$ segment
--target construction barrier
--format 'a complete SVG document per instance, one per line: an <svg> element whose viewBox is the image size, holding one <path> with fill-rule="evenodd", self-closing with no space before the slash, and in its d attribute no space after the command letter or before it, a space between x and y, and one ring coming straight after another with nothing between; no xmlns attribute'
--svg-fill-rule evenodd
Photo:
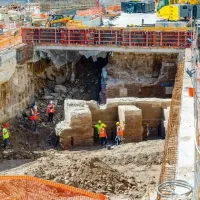
<svg viewBox="0 0 200 200"><path fill-rule="evenodd" d="M114 5L112 6L107 6L106 8L107 12L114 12L121 11L121 5Z"/></svg>
<svg viewBox="0 0 200 200"><path fill-rule="evenodd" d="M192 31L188 30L173 30L165 28L166 29L146 28L141 29L127 28L100 28L95 28L83 29L51 28L22 28L22 39L23 43L39 45L55 45L72 46L76 45L81 46L113 46L136 47L148 47L171 48L188 48L191 44L188 40L191 36Z"/></svg>
<svg viewBox="0 0 200 200"><path fill-rule="evenodd" d="M10 48L11 48L22 43L21 33L20 29L18 29L16 30L10 31L2 34L1 36L0 34L0 51Z"/></svg>
<svg viewBox="0 0 200 200"><path fill-rule="evenodd" d="M29 200L27 199L34 200L66 200L70 199L73 200L106 200L105 196L101 194L97 194L81 189L76 188L62 184L57 183L30 176L0 176L0 199L3 200Z"/></svg>
<svg viewBox="0 0 200 200"><path fill-rule="evenodd" d="M94 8L83 10L77 10L76 13L78 16L87 16L96 15L100 15L103 11L104 10L100 7L94 7Z"/></svg>

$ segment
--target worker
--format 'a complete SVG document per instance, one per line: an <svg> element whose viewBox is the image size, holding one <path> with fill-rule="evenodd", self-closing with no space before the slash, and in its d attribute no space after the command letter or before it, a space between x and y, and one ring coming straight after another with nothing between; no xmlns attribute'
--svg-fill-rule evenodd
<svg viewBox="0 0 200 200"><path fill-rule="evenodd" d="M8 124L6 123L2 126L4 127L3 130L3 134L2 132L3 136L3 147L6 148L8 143L8 139L10 135L9 131L8 130Z"/></svg>
<svg viewBox="0 0 200 200"><path fill-rule="evenodd" d="M117 122L116 125L116 131L117 135L115 140L118 146L122 141L123 133L122 125L121 127L120 122Z"/></svg>
<svg viewBox="0 0 200 200"><path fill-rule="evenodd" d="M105 126L106 128L105 124L102 124L100 130L99 135L101 142L101 146L104 147L104 145L107 145L107 136Z"/></svg>
<svg viewBox="0 0 200 200"><path fill-rule="evenodd" d="M31 113L29 118L32 122L33 120L34 127L34 131L37 132L37 120L38 110L36 105L35 105L31 107Z"/></svg>
<svg viewBox="0 0 200 200"><path fill-rule="evenodd" d="M53 117L55 112L55 108L53 102L54 101L50 101L50 102L47 107L48 118L48 122L53 122Z"/></svg>
<svg viewBox="0 0 200 200"><path fill-rule="evenodd" d="M100 121L102 120L98 120L98 123L94 126L97 130L98 135L99 135L101 127L102 122Z"/></svg>

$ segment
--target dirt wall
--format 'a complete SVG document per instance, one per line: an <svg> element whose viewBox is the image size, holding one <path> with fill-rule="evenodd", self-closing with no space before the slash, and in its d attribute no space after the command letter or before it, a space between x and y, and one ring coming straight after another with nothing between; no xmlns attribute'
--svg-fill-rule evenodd
<svg viewBox="0 0 200 200"><path fill-rule="evenodd" d="M0 123L2 123L11 118L14 117L24 109L31 100L33 100L34 94L34 82L33 73L29 68L29 66L18 57L17 58L18 49L16 49L14 53L5 52L0 54L1 59L0 90ZM23 47L20 47L20 51L21 49Z"/></svg>
<svg viewBox="0 0 200 200"><path fill-rule="evenodd" d="M128 97L138 97L143 98L147 97L166 98L171 98L173 87L175 81L175 77L177 69L176 62L177 58L177 54L147 54L125 53L121 53L113 52L109 57L109 61L106 67L107 74L106 85L107 83L106 92L107 98Z"/></svg>

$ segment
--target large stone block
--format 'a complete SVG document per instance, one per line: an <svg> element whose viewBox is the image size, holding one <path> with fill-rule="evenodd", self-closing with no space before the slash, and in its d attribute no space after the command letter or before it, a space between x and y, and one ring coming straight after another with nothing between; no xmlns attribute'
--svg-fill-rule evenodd
<svg viewBox="0 0 200 200"><path fill-rule="evenodd" d="M79 146L92 145L93 143L93 136L92 117L91 112L88 106L84 101L72 100L66 100L65 103L65 120L56 125L56 134L60 136L61 146L65 149L69 148L73 146Z"/></svg>
<svg viewBox="0 0 200 200"><path fill-rule="evenodd" d="M126 142L135 142L142 141L143 136L142 117L142 110L138 108L135 106L126 105L124 106L118 106L119 120L121 125L122 124L124 127L124 137Z"/></svg>

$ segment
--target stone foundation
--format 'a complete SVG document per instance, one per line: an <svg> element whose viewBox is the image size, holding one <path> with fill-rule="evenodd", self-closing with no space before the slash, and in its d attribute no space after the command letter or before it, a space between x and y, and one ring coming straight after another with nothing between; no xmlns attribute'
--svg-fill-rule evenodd
<svg viewBox="0 0 200 200"><path fill-rule="evenodd" d="M61 146L65 149L67 149L73 146L88 146L93 144L93 137L92 118L91 111L85 102L80 100L68 100L70 101L65 101L65 121L60 122L62 123L57 124L56 129L57 133L59 133Z"/></svg>
<svg viewBox="0 0 200 200"><path fill-rule="evenodd" d="M137 98L120 98L118 99L108 99L107 103L105 106L98 108L95 101L69 100L65 100L65 120L61 122L56 125L56 132L60 137L61 142L61 146L65 149L69 148L73 146L87 146L93 144L93 128L92 126L96 124L98 120L100 120L107 125L106 129L107 131L108 139L110 139L110 132L111 128L116 129L116 122L119 121L122 123L125 122L125 128L124 132L125 142L136 142L141 141L147 137L147 132L150 132L150 136L158 135L158 129L161 125L163 110L170 106L170 99L145 98L141 99Z"/></svg>
<svg viewBox="0 0 200 200"><path fill-rule="evenodd" d="M139 142L143 140L143 135L142 116L142 110L138 108L135 106L129 106L125 105L127 106L118 106L118 111L120 124L124 127L124 133L123 138L124 136L125 141L132 142Z"/></svg>

